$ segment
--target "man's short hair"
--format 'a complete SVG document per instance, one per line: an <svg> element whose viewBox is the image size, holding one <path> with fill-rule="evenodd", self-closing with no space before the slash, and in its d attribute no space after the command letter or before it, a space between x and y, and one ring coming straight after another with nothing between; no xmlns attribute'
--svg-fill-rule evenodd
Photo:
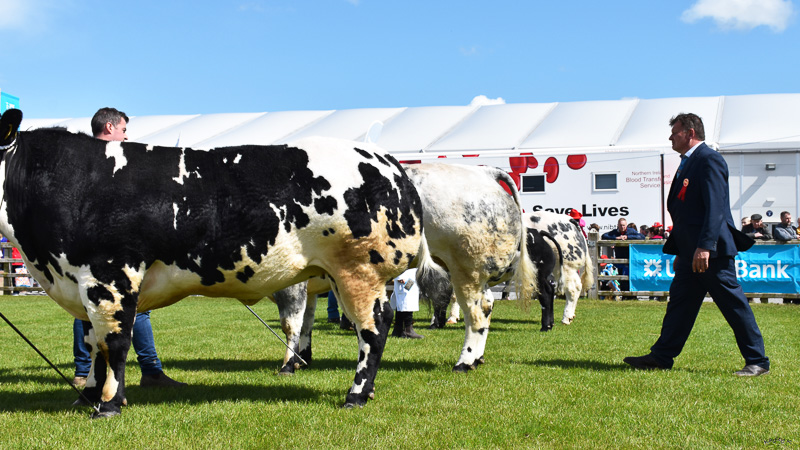
<svg viewBox="0 0 800 450"><path fill-rule="evenodd" d="M783 219L785 215L790 215L792 214L788 211L782 211L780 214L780 218Z"/></svg>
<svg viewBox="0 0 800 450"><path fill-rule="evenodd" d="M701 118L695 114L689 113L681 113L670 119L669 124L672 128L676 123L680 123L684 130L695 129L695 137L699 140L705 140L704 126Z"/></svg>
<svg viewBox="0 0 800 450"><path fill-rule="evenodd" d="M762 216L760 214L756 213L751 215L751 221L760 221L762 220Z"/></svg>
<svg viewBox="0 0 800 450"><path fill-rule="evenodd" d="M123 112L111 107L105 107L98 110L91 119L91 125L93 136L97 137L101 134L106 123L111 123L115 126L119 124L122 119L129 123L129 117Z"/></svg>

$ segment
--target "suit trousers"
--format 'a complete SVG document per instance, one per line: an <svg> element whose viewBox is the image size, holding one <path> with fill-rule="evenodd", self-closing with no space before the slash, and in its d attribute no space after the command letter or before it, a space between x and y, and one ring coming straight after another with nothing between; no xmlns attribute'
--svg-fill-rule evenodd
<svg viewBox="0 0 800 450"><path fill-rule="evenodd" d="M674 358L680 354L693 327L706 294L709 293L733 331L738 347L747 365L754 364L769 369L769 360L765 354L764 342L751 308L736 277L734 257L721 257L709 259L709 269L703 273L692 272L692 259L676 257L674 265L675 276L670 287L670 296L659 339L651 348L651 354L659 363L666 367L672 367Z"/></svg>

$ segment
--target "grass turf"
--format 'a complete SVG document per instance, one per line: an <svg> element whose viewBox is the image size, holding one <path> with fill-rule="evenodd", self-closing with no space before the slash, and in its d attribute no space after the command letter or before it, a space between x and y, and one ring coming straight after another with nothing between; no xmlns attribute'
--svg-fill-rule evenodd
<svg viewBox="0 0 800 450"><path fill-rule="evenodd" d="M355 335L325 322L325 301L318 304L312 367L291 377L276 376L283 356L283 346L237 301L194 297L152 314L158 352L168 375L191 385L183 389L149 390L138 388L139 368L131 351L127 368L127 397L130 403L121 416L107 420L89 420L89 409L68 406L78 396L9 326L0 322L0 444L2 448L59 448L94 447L155 448L297 448L301 447L476 448L747 448L800 446L800 362L800 306L753 304L774 367L769 375L751 379L732 376L743 364L730 329L714 305L705 303L687 345L672 371L654 372L634 371L621 362L624 356L645 354L656 339L666 304L657 302L617 302L580 300L576 320L570 327L558 324L550 333L539 333L539 311L523 312L512 302L496 302L484 365L467 374L451 373L463 341L463 324L433 331L423 330L431 314L424 310L415 315L418 331L427 336L421 340L389 339L376 381L376 399L362 409L340 410L346 390L352 385L357 353ZM5 297L0 297L0 310L71 379L71 317L46 297ZM278 332L277 307L264 301L254 308Z"/></svg>

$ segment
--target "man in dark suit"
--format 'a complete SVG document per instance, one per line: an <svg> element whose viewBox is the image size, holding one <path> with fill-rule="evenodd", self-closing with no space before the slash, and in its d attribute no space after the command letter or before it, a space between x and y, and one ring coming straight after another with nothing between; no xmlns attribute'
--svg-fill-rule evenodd
<svg viewBox="0 0 800 450"><path fill-rule="evenodd" d="M736 229L730 210L728 168L723 158L703 142L705 138L702 120L694 114L680 114L670 120L672 148L681 154L681 164L673 181L667 200L667 206L673 221L673 230L664 246L664 253L676 255L674 266L675 275L670 288L670 296L659 339L651 348L651 353L645 356L624 358L624 362L638 369L671 369L675 358L680 354L695 322L705 296L708 292L733 330L740 351L745 360L745 368L734 373L739 376L758 376L769 372L770 363L765 353L763 339L750 306L736 277L734 257L739 250L747 250L754 241Z"/></svg>

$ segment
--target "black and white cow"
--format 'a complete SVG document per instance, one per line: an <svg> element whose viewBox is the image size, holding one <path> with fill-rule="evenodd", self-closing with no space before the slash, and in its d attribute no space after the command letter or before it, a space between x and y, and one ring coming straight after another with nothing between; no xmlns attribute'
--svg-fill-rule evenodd
<svg viewBox="0 0 800 450"><path fill-rule="evenodd" d="M465 315L465 339L460 356L454 367L454 371L466 371L482 364L494 299L489 287L513 279L523 298L530 299L534 292L535 268L528 257L519 199L513 180L501 169L450 164L416 164L405 166L406 172L421 196L425 229L425 235L432 258L438 265L429 265L417 272L417 280L423 295L433 297L435 310L441 304L447 305L453 292ZM316 300L315 296L324 286L311 279L308 290L308 309L305 315L306 320L299 332L300 313L286 314L287 322L283 322L288 341L300 344L296 350L307 362L311 357L311 331ZM299 360L287 351L281 373L292 373L299 365ZM508 185L514 194L508 195L498 182Z"/></svg>
<svg viewBox="0 0 800 450"><path fill-rule="evenodd" d="M40 129L16 134L22 113L11 109L0 118L2 204L0 208L0 231L18 246L29 269L52 299L77 318L91 321L92 368L84 392L91 401L99 402L99 417L118 415L124 398L124 372L135 313L172 304L191 294L235 298L249 305L281 289L313 277L324 277L357 327L360 354L354 381L346 397L345 406L363 406L371 395L392 315L384 287L388 280L406 270L419 253L424 265L426 251L422 237L422 206L416 190L398 163L375 145L311 137L286 146L242 146L200 151L184 148L153 147L138 143L107 142L61 129Z"/></svg>
<svg viewBox="0 0 800 450"><path fill-rule="evenodd" d="M566 303L562 319L563 324L570 324L574 319L578 299L583 292L588 292L594 281L594 270L588 248L588 243L577 222L568 215L544 211L539 211L526 215L526 227L550 235L554 240L542 239L551 249L556 258L553 276L556 282L556 292L565 296ZM540 297L543 309L542 318L542 331L552 328L553 318L553 304L551 299L547 305L547 300Z"/></svg>

